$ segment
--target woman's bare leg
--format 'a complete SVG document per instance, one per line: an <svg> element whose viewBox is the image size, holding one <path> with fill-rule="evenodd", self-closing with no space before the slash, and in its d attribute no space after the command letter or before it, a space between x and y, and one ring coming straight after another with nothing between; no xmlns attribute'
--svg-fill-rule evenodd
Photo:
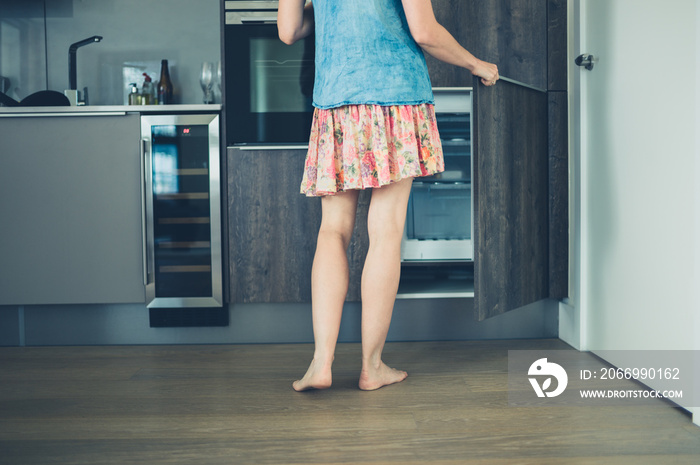
<svg viewBox="0 0 700 465"><path fill-rule="evenodd" d="M368 215L368 228L370 243L367 257L364 265L362 279L362 369L359 382L360 390L374 390L384 386L402 381L408 376L406 372L393 369L383 363L381 357L389 327L399 283L400 271L400 249L412 179L407 179L373 190Z"/></svg>
<svg viewBox="0 0 700 465"><path fill-rule="evenodd" d="M331 368L338 336L343 307L348 288L349 272L347 258L347 249L353 233L359 191L350 191L322 198L322 218L312 270L312 316L315 346L314 357L304 377L293 383L293 388L298 391L310 389L322 389L330 387L332 380Z"/></svg>

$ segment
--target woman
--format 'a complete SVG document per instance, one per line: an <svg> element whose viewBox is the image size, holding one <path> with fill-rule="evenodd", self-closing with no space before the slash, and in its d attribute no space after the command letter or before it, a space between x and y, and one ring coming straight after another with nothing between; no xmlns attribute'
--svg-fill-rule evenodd
<svg viewBox="0 0 700 465"><path fill-rule="evenodd" d="M461 46L435 19L430 0L315 0L305 6L305 0L279 0L278 28L281 41L291 44L315 31L316 49L316 71L314 89L314 117L301 191L308 196L322 196L322 219L312 271L312 307L315 347L313 360L303 378L294 382L293 388L298 391L329 388L332 382L331 370L349 278L347 251L354 225L359 189L373 188L368 215L369 248L361 280L362 312L362 366L359 382L360 390L373 390L405 380L407 373L388 367L381 357L389 327L400 277L400 246L413 177L433 175L445 169L434 112L432 91L422 50L445 62L463 67L481 78L483 85L494 85L499 77L497 67L476 58Z"/></svg>

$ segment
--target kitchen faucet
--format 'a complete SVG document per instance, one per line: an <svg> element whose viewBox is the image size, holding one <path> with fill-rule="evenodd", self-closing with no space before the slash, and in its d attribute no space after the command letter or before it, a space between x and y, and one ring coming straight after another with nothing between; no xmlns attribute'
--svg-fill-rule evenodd
<svg viewBox="0 0 700 465"><path fill-rule="evenodd" d="M87 91L87 87L84 88L83 93L83 98L81 99L80 91L77 90L77 49L83 46L96 42L100 42L104 37L95 35L70 45L69 50L69 89L63 93L69 98L71 105L88 105Z"/></svg>

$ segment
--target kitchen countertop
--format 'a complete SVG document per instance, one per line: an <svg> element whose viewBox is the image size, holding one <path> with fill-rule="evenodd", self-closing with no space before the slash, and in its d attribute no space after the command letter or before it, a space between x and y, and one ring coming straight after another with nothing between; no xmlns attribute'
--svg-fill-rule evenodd
<svg viewBox="0 0 700 465"><path fill-rule="evenodd" d="M69 115L103 114L126 113L169 113L192 112L217 112L221 110L222 104L174 104L172 105L115 105L103 106L99 105L89 106L54 106L32 107L0 107L0 117L24 116L47 115L45 116L62 114Z"/></svg>

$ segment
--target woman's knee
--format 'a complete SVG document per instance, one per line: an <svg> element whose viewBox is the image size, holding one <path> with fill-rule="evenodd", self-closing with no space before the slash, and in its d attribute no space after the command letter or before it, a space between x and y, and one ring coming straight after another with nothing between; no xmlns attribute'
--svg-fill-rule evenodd
<svg viewBox="0 0 700 465"><path fill-rule="evenodd" d="M349 191L330 197L324 197L322 200L322 217L319 235L323 234L332 237L336 236L341 238L347 248L353 232L356 214L357 204L358 192L354 191Z"/></svg>
<svg viewBox="0 0 700 465"><path fill-rule="evenodd" d="M335 240L336 239L340 240L345 248L348 247L351 239L354 227L354 222L332 222L328 221L326 222L322 222L319 232L319 239Z"/></svg>
<svg viewBox="0 0 700 465"><path fill-rule="evenodd" d="M368 234L370 243L376 243L383 240L387 240L393 242L400 242L403 235L404 224L396 219L384 218L386 219L376 218L368 218L367 226L368 228Z"/></svg>
<svg viewBox="0 0 700 465"><path fill-rule="evenodd" d="M400 241L404 229L408 199L412 183L412 179L407 179L374 191L373 192L368 217L368 232L371 242L373 238L376 240L386 238Z"/></svg>

